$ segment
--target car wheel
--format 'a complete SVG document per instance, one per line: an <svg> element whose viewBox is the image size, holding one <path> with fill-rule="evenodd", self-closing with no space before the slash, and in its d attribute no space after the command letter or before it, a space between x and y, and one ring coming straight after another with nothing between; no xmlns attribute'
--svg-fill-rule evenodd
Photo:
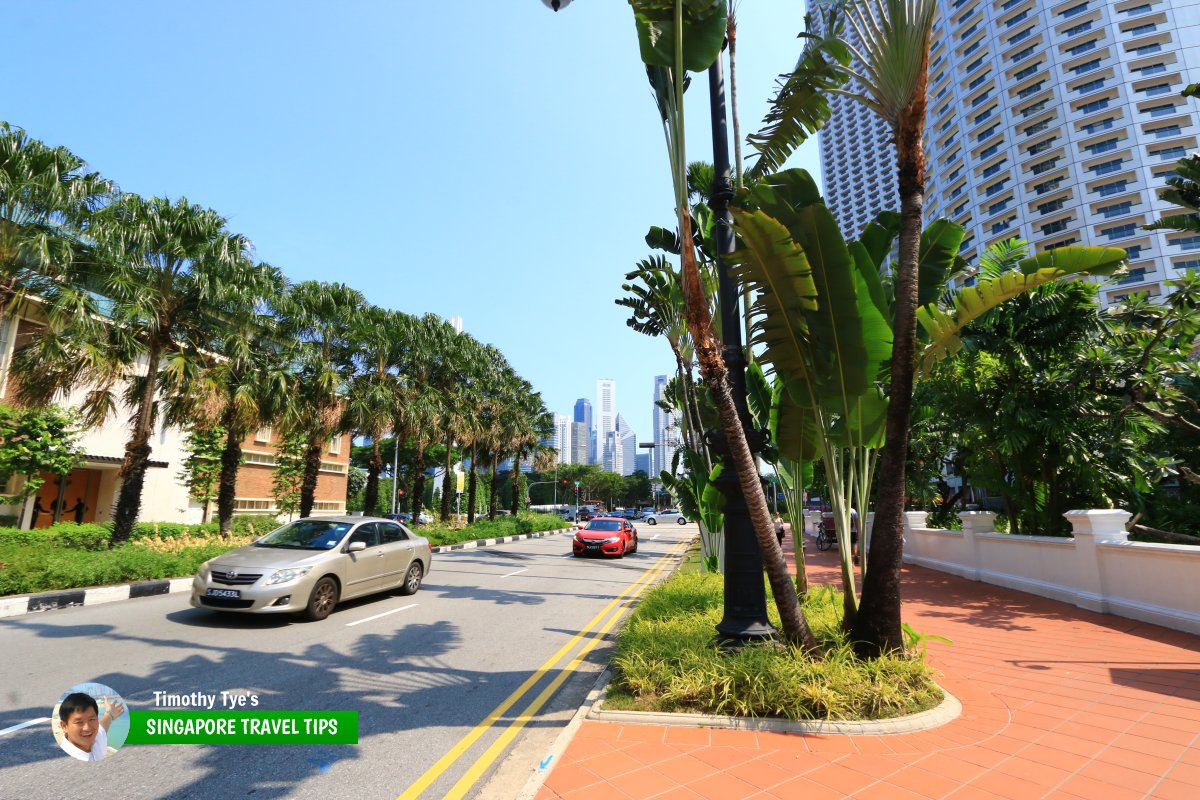
<svg viewBox="0 0 1200 800"><path fill-rule="evenodd" d="M628 548L628 542L623 542L621 550L617 556L617 557L622 559L626 556Z"/></svg>
<svg viewBox="0 0 1200 800"><path fill-rule="evenodd" d="M683 525L687 522L686 518L682 517L679 517L677 521L678 525Z"/></svg>
<svg viewBox="0 0 1200 800"><path fill-rule="evenodd" d="M632 538L633 544L633 549L629 551L631 555L632 554L637 553L638 549L638 541L636 535Z"/></svg>
<svg viewBox="0 0 1200 800"><path fill-rule="evenodd" d="M414 562L407 571L400 592L403 595L413 595L419 590L423 575L423 568L421 562Z"/></svg>
<svg viewBox="0 0 1200 800"><path fill-rule="evenodd" d="M651 517L645 520L648 525L655 525L657 524L657 520L655 518Z"/></svg>
<svg viewBox="0 0 1200 800"><path fill-rule="evenodd" d="M336 605L339 597L339 591L337 583L333 578L326 576L319 580L314 587L303 616L312 621L321 621L328 617Z"/></svg>

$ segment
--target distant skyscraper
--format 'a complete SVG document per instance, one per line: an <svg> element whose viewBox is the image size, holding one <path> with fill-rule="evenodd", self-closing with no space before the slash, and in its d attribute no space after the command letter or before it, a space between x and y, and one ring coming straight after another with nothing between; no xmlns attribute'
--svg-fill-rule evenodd
<svg viewBox="0 0 1200 800"><path fill-rule="evenodd" d="M463 329L463 317L455 315L457 316L451 316L448 320L449 324L455 329L456 333L462 333Z"/></svg>
<svg viewBox="0 0 1200 800"><path fill-rule="evenodd" d="M586 451L583 461L573 462L582 464L595 463L595 441L591 402L585 398L578 398L574 407L574 423L584 423L586 434L583 440Z"/></svg>
<svg viewBox="0 0 1200 800"><path fill-rule="evenodd" d="M649 475L651 467L652 454L650 451L645 453L637 453L635 460L635 471L641 471Z"/></svg>
<svg viewBox="0 0 1200 800"><path fill-rule="evenodd" d="M596 426L597 446L605 448L600 454L602 464L612 463L613 455L607 451L610 441L609 435L616 432L616 389L615 380L609 379L598 379L597 383Z"/></svg>
<svg viewBox="0 0 1200 800"><path fill-rule="evenodd" d="M557 464L571 463L571 430L572 424L567 416L555 413L554 418L554 428L555 434L550 444L557 449Z"/></svg>
<svg viewBox="0 0 1200 800"><path fill-rule="evenodd" d="M657 403L664 400L669 379L668 375L655 376L654 389L653 424L654 428L653 442L655 446L652 453L650 477L655 480L663 471L670 471L675 453L681 442L681 438L676 414L662 409Z"/></svg>
<svg viewBox="0 0 1200 800"><path fill-rule="evenodd" d="M584 422L572 422L570 426L571 430L570 443L571 441L569 464L589 464L589 454L590 432Z"/></svg>
<svg viewBox="0 0 1200 800"><path fill-rule="evenodd" d="M637 442L636 434L630 427L624 417L618 414L615 434L616 450L620 457L613 471L623 475L631 475L636 468Z"/></svg>

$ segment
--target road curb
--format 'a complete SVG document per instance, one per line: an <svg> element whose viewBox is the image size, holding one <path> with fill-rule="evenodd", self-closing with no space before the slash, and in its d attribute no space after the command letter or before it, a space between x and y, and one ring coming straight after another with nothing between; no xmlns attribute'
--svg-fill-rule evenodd
<svg viewBox="0 0 1200 800"><path fill-rule="evenodd" d="M138 582L120 585L64 590L0 598L0 618L11 618L39 612L64 608L95 605L152 596L190 591L194 576ZM434 553L438 553L492 546L568 532L573 529L567 528L464 542L431 548Z"/></svg>
<svg viewBox="0 0 1200 800"><path fill-rule="evenodd" d="M696 713L676 713L603 710L603 696L588 711L587 718L594 721L627 724L710 728L805 734L878 735L892 735L926 731L946 724L961 716L963 709L961 702L939 685L944 698L938 706L923 712L884 720L854 721L821 720L799 721L777 718L746 718Z"/></svg>

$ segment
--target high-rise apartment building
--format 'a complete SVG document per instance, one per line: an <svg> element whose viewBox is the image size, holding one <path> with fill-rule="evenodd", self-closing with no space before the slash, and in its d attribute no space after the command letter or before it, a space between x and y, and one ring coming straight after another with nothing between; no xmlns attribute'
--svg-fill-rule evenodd
<svg viewBox="0 0 1200 800"><path fill-rule="evenodd" d="M583 423L587 435L583 439L584 445L587 449L583 460L572 462L582 464L595 463L595 444L592 414L592 404L585 398L578 398L574 407L574 423Z"/></svg>
<svg viewBox="0 0 1200 800"><path fill-rule="evenodd" d="M653 437L654 447L651 453L650 473L651 479L657 479L662 471L670 471L675 453L681 442L678 420L674 412L665 411L659 404L664 399L670 375L659 375L654 378Z"/></svg>
<svg viewBox="0 0 1200 800"><path fill-rule="evenodd" d="M1200 266L1200 234L1170 231L1146 232L1141 226L1177 209L1157 196L1178 160L1196 147L1200 133L1200 107L1178 94L1200 77L1200 0L1064 0L956 0L942 4L931 51L927 132L926 220L945 215L968 230L960 253L971 262L991 243L1013 237L1025 238L1038 252L1071 244L1117 246L1129 252L1130 273L1101 294L1104 304L1119 301L1133 291L1163 294L1163 281ZM824 162L827 195L848 181L845 164Z"/></svg>
<svg viewBox="0 0 1200 800"><path fill-rule="evenodd" d="M616 432L616 389L615 380L609 379L598 379L597 384L597 400L595 408L595 425L597 446L602 450L598 454L600 464L605 465L612 463L614 454L609 451L610 444L615 442L615 438L608 436Z"/></svg>

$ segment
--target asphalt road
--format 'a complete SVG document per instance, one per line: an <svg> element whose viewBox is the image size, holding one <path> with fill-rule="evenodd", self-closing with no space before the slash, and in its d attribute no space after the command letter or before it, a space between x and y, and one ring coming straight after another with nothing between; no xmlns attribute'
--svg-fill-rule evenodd
<svg viewBox="0 0 1200 800"><path fill-rule="evenodd" d="M414 598L388 594L342 604L325 622L307 623L290 618L218 614L190 607L185 593L0 619L0 800L59 800L66 797L176 798L374 798L513 797L539 763L610 657L611 629L647 581L675 565L695 526L640 526L641 552L618 561L569 558L569 534L435 556L432 572ZM360 744L337 746L128 746L97 765L70 760L55 744L49 722L2 732L49 714L61 692L88 680L114 687L132 709L154 709L154 692L219 694L223 690L257 694L261 709L358 710Z"/></svg>

